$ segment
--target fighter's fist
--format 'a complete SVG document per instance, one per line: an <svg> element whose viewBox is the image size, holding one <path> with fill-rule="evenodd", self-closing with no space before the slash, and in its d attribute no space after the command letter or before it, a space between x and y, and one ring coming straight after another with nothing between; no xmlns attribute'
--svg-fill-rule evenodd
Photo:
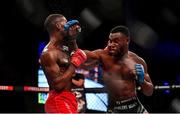
<svg viewBox="0 0 180 114"><path fill-rule="evenodd" d="M64 30L67 31L71 28L69 27L72 27L74 25L79 24L79 21L77 20L70 20L72 21L68 21L64 26Z"/></svg>
<svg viewBox="0 0 180 114"><path fill-rule="evenodd" d="M77 20L70 20L72 21L68 21L64 26L64 30L68 32L67 33L68 39L73 39L77 37L77 36L81 31L81 27L79 25L79 21Z"/></svg>
<svg viewBox="0 0 180 114"><path fill-rule="evenodd" d="M74 66L78 67L82 64L87 60L87 56L86 56L85 52L80 49L78 49L72 54L71 58L71 62Z"/></svg>
<svg viewBox="0 0 180 114"><path fill-rule="evenodd" d="M143 84L144 82L144 69L143 65L139 64L135 64L135 71L137 76L137 80L139 84Z"/></svg>

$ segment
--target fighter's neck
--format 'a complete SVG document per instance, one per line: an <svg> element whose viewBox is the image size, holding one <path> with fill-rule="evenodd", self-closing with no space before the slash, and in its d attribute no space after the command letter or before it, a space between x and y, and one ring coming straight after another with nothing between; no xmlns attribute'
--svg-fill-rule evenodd
<svg viewBox="0 0 180 114"><path fill-rule="evenodd" d="M51 36L50 40L50 44L53 45L53 46L58 48L62 46L63 45L63 41L61 40L57 40L59 39L53 38Z"/></svg>
<svg viewBox="0 0 180 114"><path fill-rule="evenodd" d="M123 59L128 57L128 52L130 51L126 50L128 51L125 51L113 57L117 60L123 60Z"/></svg>

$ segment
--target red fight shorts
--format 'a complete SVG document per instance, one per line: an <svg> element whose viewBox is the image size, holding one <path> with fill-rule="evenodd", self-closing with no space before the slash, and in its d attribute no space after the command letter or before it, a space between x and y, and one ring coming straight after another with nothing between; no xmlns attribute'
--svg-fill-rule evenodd
<svg viewBox="0 0 180 114"><path fill-rule="evenodd" d="M49 92L49 95L47 101L46 99L45 108L45 112L48 113L78 113L77 110L78 110L77 107L77 103L75 95L72 92L68 91L63 91L59 93L58 93L53 90Z"/></svg>

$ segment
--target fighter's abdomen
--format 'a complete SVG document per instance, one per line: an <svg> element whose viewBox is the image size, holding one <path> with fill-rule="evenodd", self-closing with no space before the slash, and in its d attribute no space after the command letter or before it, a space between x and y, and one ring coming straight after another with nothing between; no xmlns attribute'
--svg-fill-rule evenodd
<svg viewBox="0 0 180 114"><path fill-rule="evenodd" d="M133 96L136 96L136 92L135 87L136 87L134 82L125 80L119 80L121 79L117 80L110 79L107 81L105 81L107 90L109 95L113 98L118 99L116 100L121 100L129 98Z"/></svg>

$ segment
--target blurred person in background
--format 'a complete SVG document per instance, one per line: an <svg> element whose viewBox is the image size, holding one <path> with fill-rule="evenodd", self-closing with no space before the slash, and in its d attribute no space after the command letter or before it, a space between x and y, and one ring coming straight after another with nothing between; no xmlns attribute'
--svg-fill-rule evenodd
<svg viewBox="0 0 180 114"><path fill-rule="evenodd" d="M76 96L78 107L78 113L84 113L86 110L86 101L85 97L84 88L85 76L83 74L77 73L76 72L76 76L73 77L72 82L74 86L72 88L72 92L74 92Z"/></svg>

